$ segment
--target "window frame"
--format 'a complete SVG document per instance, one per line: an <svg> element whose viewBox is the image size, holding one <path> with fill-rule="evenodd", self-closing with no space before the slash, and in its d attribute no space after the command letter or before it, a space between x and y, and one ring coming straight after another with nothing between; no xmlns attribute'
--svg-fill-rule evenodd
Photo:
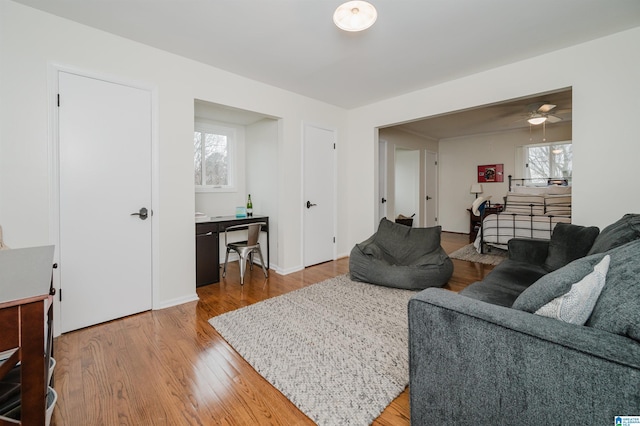
<svg viewBox="0 0 640 426"><path fill-rule="evenodd" d="M229 192L237 192L236 165L237 131L234 127L218 124L202 122L196 121L194 127L194 138L196 133L201 133L201 137L202 145L201 144L202 155L201 168L204 164L204 151L205 147L203 134L207 134L223 135L227 137L228 181L228 185L199 185L194 183L196 192L216 192L220 193ZM205 174L203 169L200 174L204 178ZM194 159L194 173L195 171L195 157ZM194 156L195 154L195 146L194 148Z"/></svg>
<svg viewBox="0 0 640 426"><path fill-rule="evenodd" d="M563 145L572 145L572 140L566 140L564 141L558 141L524 145L521 147L522 151L521 158L522 176L527 179L539 179L531 176L531 169L529 166L529 148L549 147ZM568 179L569 183L571 183L573 171L573 151L571 148L571 170L568 176L546 176L543 178L561 178ZM549 161L549 170L553 170L553 159L550 154Z"/></svg>

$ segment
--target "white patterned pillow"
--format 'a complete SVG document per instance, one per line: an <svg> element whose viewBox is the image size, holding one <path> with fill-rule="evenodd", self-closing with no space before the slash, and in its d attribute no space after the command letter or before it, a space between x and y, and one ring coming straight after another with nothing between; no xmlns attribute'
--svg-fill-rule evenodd
<svg viewBox="0 0 640 426"><path fill-rule="evenodd" d="M535 314L547 317L558 319L562 321L578 325L584 325L589 318L594 308L600 294L605 284L610 261L610 256L606 255L594 268L592 272L587 275L578 282L572 285L570 290L565 294L552 300L548 303L538 309Z"/></svg>

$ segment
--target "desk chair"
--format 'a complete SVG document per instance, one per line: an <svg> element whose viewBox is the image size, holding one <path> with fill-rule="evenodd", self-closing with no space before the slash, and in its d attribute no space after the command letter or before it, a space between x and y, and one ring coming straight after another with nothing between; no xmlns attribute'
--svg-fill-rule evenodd
<svg viewBox="0 0 640 426"><path fill-rule="evenodd" d="M239 264L241 285L244 285L244 276L247 258L249 258L251 270L253 266L253 254L257 253L260 259L261 266L265 276L268 277L268 273L263 258L258 240L262 226L267 224L263 222L244 225L237 225L225 228L225 239L226 253L224 266L222 276L225 278L229 254L232 250L238 253L239 257ZM239 229L248 229L248 237L246 241L228 243L227 233Z"/></svg>

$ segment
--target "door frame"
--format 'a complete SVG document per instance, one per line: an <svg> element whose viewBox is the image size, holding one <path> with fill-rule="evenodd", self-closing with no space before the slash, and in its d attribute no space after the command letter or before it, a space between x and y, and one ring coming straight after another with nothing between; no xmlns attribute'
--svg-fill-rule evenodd
<svg viewBox="0 0 640 426"><path fill-rule="evenodd" d="M301 172L300 204L301 220L300 234L301 250L301 269L306 268L305 249L305 244L306 240L305 231L305 224L306 219L304 202L305 198L305 187L306 171L304 166L305 162L306 130L307 127L313 127L332 132L334 136L335 144L335 148L333 152L332 165L332 172L333 210L332 214L333 218L333 234L336 238L332 248L332 258L334 261L337 257L338 236L337 231L337 213L338 209L337 200L337 165L338 133L337 129L317 124L311 122L303 121L301 125Z"/></svg>
<svg viewBox="0 0 640 426"><path fill-rule="evenodd" d="M423 226L435 226L439 225L439 207L438 203L439 197L439 163L438 165L439 157L438 152L429 150L424 150L424 182L423 180L424 189L421 194L422 204L424 211L424 219ZM434 190L435 192L432 199L434 203L434 211L435 217L433 219L434 224L431 225L427 222L429 221L426 196L429 195L427 191L429 175L428 170L430 166L428 160L428 159L431 154L435 159L435 164L431 166L435 168L434 177L435 175Z"/></svg>
<svg viewBox="0 0 640 426"><path fill-rule="evenodd" d="M382 218L388 216L388 201L389 197L388 192L388 150L389 142L383 139L378 139L378 176L377 181L378 185L377 192L377 218L376 223L379 223ZM383 197L387 201L382 202Z"/></svg>
<svg viewBox="0 0 640 426"><path fill-rule="evenodd" d="M59 112L58 108L59 74L62 72L130 87L150 92L151 100L151 205L153 217L151 225L152 287L152 310L160 306L159 293L160 278L159 267L159 230L157 224L160 218L160 212L158 207L159 191L158 120L157 87L148 83L136 81L56 63L49 63L47 72L49 113L48 127L49 199L50 208L49 221L49 240L55 245L54 264L60 263L60 206L59 135ZM54 336L60 336L61 318L59 297L54 297L54 325L53 330ZM52 278L53 286L59 295L60 289L60 269L53 269Z"/></svg>

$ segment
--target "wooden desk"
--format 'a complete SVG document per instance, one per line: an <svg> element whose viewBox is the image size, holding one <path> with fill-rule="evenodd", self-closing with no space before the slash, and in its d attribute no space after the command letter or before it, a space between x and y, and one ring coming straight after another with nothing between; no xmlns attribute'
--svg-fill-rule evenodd
<svg viewBox="0 0 640 426"><path fill-rule="evenodd" d="M0 416L0 424L45 425L45 419L47 392L48 358L45 354L50 348L45 349L45 341L44 326L45 314L51 321L52 315L52 298L49 294L49 286L42 288L23 289L19 298L10 300L5 298L6 293L0 290L0 324L2 324L2 333L0 333L0 352L14 350L9 358L4 361L0 362L0 380L20 361L21 385L20 409L21 421L9 420L11 416L6 417ZM49 332L51 332L51 324L49 320Z"/></svg>
<svg viewBox="0 0 640 426"><path fill-rule="evenodd" d="M224 216L212 217L209 221L196 223L196 286L200 286L220 282L220 277L219 248L220 234L224 232L226 228L237 225L242 225L260 222L267 223L262 228L262 232L266 232L267 244L266 250L267 262L267 270L270 266L269 221L269 216L253 215L255 216L239 218L235 216Z"/></svg>

